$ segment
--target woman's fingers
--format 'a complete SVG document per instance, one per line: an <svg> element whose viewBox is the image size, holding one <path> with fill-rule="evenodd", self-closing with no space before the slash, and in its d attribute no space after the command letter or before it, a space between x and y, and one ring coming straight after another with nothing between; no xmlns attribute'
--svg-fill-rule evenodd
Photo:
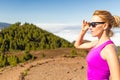
<svg viewBox="0 0 120 80"><path fill-rule="evenodd" d="M88 22L84 20L83 21L82 26L82 30L88 30L89 26L89 22Z"/></svg>

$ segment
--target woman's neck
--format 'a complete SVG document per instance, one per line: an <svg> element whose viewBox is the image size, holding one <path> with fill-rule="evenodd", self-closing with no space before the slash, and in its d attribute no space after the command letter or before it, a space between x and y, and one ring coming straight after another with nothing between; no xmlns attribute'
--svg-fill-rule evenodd
<svg viewBox="0 0 120 80"><path fill-rule="evenodd" d="M98 44L101 44L108 40L110 40L110 38L106 33L105 31L99 38L98 36Z"/></svg>

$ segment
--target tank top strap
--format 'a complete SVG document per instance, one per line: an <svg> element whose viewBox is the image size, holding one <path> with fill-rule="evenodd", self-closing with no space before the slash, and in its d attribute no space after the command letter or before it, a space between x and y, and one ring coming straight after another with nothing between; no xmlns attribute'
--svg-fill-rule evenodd
<svg viewBox="0 0 120 80"><path fill-rule="evenodd" d="M101 50L107 45L110 44L114 44L113 41L109 40L107 41L100 46L99 47L100 51Z"/></svg>

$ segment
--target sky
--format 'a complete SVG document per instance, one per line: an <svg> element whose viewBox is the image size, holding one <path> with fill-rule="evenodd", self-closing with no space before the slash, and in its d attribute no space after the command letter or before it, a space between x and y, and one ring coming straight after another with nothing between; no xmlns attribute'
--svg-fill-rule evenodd
<svg viewBox="0 0 120 80"><path fill-rule="evenodd" d="M3 22L14 23L19 21L25 23L23 22L36 23L54 23L75 24L79 24L81 20L86 19L86 20L90 20L92 14L95 10L99 9L103 9L108 10L112 13L116 15L120 14L120 0L0 0L0 21Z"/></svg>
<svg viewBox="0 0 120 80"><path fill-rule="evenodd" d="M106 10L110 11L113 15L117 15L120 16L120 0L0 0L0 22L14 23L19 22L24 23L26 22L35 24L40 27L54 33L55 34L64 38L72 42L73 41L77 38L78 35L80 30L80 26L83 19L90 21L91 19L92 13L96 10ZM93 40L88 31L88 36L87 34L86 39L88 39ZM114 42L118 42L116 43L117 45L119 40L120 42L120 39L116 38L119 36L113 38L117 40ZM119 35L120 35L119 33L120 31L117 31L116 34ZM116 31L115 29L114 31Z"/></svg>

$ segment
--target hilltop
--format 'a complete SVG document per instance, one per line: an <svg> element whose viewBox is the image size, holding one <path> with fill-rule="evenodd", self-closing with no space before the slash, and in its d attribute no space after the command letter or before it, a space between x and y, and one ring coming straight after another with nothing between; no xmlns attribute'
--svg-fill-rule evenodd
<svg viewBox="0 0 120 80"><path fill-rule="evenodd" d="M23 51L23 50L27 51L34 50L49 49L62 48L70 47L73 47L73 45L68 41L64 39L59 37L59 36L54 35L54 34L40 28L33 24L26 23L22 24L20 22L16 22L18 23L13 24L8 27L5 28L1 30L0 35L0 50L3 52L14 50L19 50Z"/></svg>

